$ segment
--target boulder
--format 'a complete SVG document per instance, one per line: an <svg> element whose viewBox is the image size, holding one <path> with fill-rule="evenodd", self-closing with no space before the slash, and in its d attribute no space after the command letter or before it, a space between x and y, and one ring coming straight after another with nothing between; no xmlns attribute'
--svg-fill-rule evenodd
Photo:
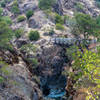
<svg viewBox="0 0 100 100"><path fill-rule="evenodd" d="M33 18L30 18L28 24L30 29L31 28L39 28L40 27L38 22Z"/></svg>
<svg viewBox="0 0 100 100"><path fill-rule="evenodd" d="M23 38L21 38L17 40L16 39L15 43L17 47L18 48L19 48L23 45L28 44L28 40Z"/></svg>
<svg viewBox="0 0 100 100"><path fill-rule="evenodd" d="M21 11L25 13L29 10L31 10L35 11L38 7L38 5L34 2L27 2L21 6L20 9Z"/></svg>

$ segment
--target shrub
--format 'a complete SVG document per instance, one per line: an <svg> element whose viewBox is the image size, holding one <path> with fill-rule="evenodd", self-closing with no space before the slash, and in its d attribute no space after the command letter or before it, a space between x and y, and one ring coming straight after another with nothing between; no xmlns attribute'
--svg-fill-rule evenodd
<svg viewBox="0 0 100 100"><path fill-rule="evenodd" d="M28 61L32 64L33 68L36 68L38 64L38 60L35 58L29 58Z"/></svg>
<svg viewBox="0 0 100 100"><path fill-rule="evenodd" d="M78 4L77 2L75 8L79 11L83 11L84 7L79 1Z"/></svg>
<svg viewBox="0 0 100 100"><path fill-rule="evenodd" d="M15 33L16 38L19 38L23 35L21 34L25 34L24 33L23 29L17 29L16 28Z"/></svg>
<svg viewBox="0 0 100 100"><path fill-rule="evenodd" d="M5 1L2 1L1 3L1 7L5 7L6 5Z"/></svg>
<svg viewBox="0 0 100 100"><path fill-rule="evenodd" d="M19 17L18 15L17 22L21 22L25 20L26 19L25 16L20 15Z"/></svg>
<svg viewBox="0 0 100 100"><path fill-rule="evenodd" d="M0 83L4 82L4 79L1 75L0 78Z"/></svg>
<svg viewBox="0 0 100 100"><path fill-rule="evenodd" d="M1 16L3 12L3 8L0 8L0 16Z"/></svg>
<svg viewBox="0 0 100 100"><path fill-rule="evenodd" d="M39 8L43 10L50 9L52 5L53 6L55 4L56 0L39 0Z"/></svg>
<svg viewBox="0 0 100 100"><path fill-rule="evenodd" d="M12 7L11 11L15 14L21 13L20 12L20 11L18 7L18 2L19 1L15 0L12 5Z"/></svg>
<svg viewBox="0 0 100 100"><path fill-rule="evenodd" d="M97 7L100 8L100 1L97 1L96 4Z"/></svg>
<svg viewBox="0 0 100 100"><path fill-rule="evenodd" d="M53 35L55 33L54 29L50 29L49 31L49 35Z"/></svg>
<svg viewBox="0 0 100 100"><path fill-rule="evenodd" d="M33 11L32 10L28 10L30 11L27 11L26 16L28 20L33 14Z"/></svg>
<svg viewBox="0 0 100 100"><path fill-rule="evenodd" d="M13 6L11 10L14 14L16 14L20 13L20 11L18 7L17 6Z"/></svg>
<svg viewBox="0 0 100 100"><path fill-rule="evenodd" d="M55 22L60 24L64 24L64 19L62 18L63 17L57 14L55 16Z"/></svg>
<svg viewBox="0 0 100 100"><path fill-rule="evenodd" d="M13 24L12 23L12 21L10 17L8 16L3 16L2 19L4 21L9 25Z"/></svg>
<svg viewBox="0 0 100 100"><path fill-rule="evenodd" d="M29 38L32 42L33 40L37 41L40 37L40 35L38 31L30 31L29 36Z"/></svg>
<svg viewBox="0 0 100 100"><path fill-rule="evenodd" d="M61 24L56 24L56 29L59 30L64 30L64 26Z"/></svg>
<svg viewBox="0 0 100 100"><path fill-rule="evenodd" d="M0 21L0 50L2 48L3 49L7 49L11 47L10 43L9 42L9 41L12 37L12 31L8 25L5 21Z"/></svg>

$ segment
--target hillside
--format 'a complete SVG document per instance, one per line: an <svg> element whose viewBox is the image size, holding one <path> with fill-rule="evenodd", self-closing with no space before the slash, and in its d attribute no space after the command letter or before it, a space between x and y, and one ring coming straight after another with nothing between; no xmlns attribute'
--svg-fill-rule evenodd
<svg viewBox="0 0 100 100"><path fill-rule="evenodd" d="M42 0L0 0L0 100L99 100L100 98L100 68L100 0Z"/></svg>

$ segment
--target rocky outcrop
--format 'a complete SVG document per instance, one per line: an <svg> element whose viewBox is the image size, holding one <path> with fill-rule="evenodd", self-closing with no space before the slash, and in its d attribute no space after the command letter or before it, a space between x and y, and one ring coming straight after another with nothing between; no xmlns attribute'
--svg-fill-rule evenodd
<svg viewBox="0 0 100 100"><path fill-rule="evenodd" d="M57 6L58 10L57 12L60 13L58 12L59 10L61 14L65 14L66 16L66 14L72 16L71 11L74 12L75 12L75 9L77 12L76 5L77 7L77 3L81 3L83 6L83 11L81 11L87 14L89 14L93 16L96 16L100 14L100 10L95 4L95 0L90 0L92 1L88 0L58 0L58 8Z"/></svg>
<svg viewBox="0 0 100 100"><path fill-rule="evenodd" d="M30 18L28 24L30 29L31 28L40 28L40 26L38 22L38 20L37 22L34 18Z"/></svg>
<svg viewBox="0 0 100 100"><path fill-rule="evenodd" d="M32 77L31 77L32 75L29 70L25 62L19 57L17 58L19 59L17 63L13 63L12 65L8 65L7 71L9 67L9 70L10 74L3 74L3 75L7 80L2 83L0 83L0 100L43 100L42 97L42 92L41 92L37 83L34 82L36 81L32 81ZM3 64L1 68L0 66L0 71L3 66L4 68L4 66ZM3 56L1 55L0 55L1 57ZM11 60L11 57L10 58Z"/></svg>
<svg viewBox="0 0 100 100"><path fill-rule="evenodd" d="M25 13L29 10L33 10L34 11L38 9L38 1L34 0L30 0L32 1L25 1L27 2L23 1L25 2L21 5L20 4L20 8L21 12Z"/></svg>

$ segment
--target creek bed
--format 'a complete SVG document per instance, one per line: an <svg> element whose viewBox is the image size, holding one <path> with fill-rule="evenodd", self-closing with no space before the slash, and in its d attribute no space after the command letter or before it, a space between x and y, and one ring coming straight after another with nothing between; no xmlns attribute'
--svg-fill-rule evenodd
<svg viewBox="0 0 100 100"><path fill-rule="evenodd" d="M45 100L62 100L62 99L66 92L65 93L66 80L65 76L59 75L61 76L52 76L46 79L42 78L40 79L42 80L41 85L41 89L42 89ZM46 81L43 81L44 80Z"/></svg>

